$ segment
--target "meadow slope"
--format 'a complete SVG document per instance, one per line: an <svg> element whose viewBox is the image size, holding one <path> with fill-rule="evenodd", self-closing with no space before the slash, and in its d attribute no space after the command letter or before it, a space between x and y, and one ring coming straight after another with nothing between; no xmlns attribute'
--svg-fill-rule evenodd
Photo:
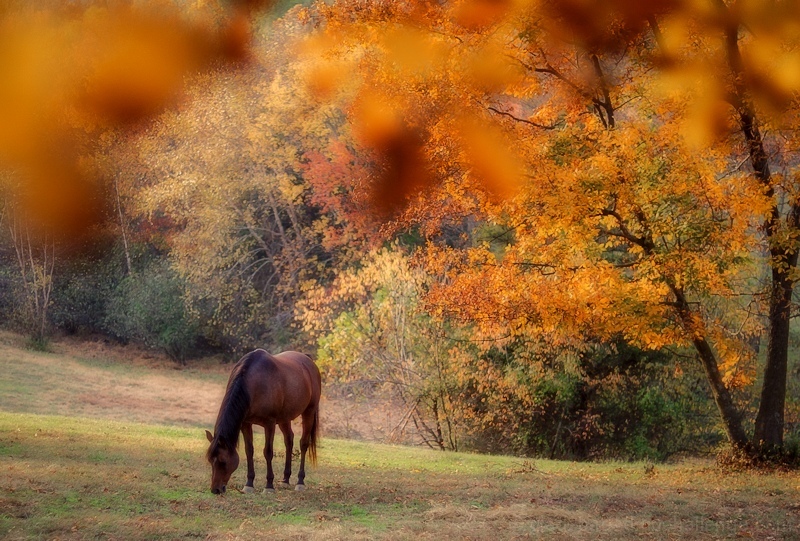
<svg viewBox="0 0 800 541"><path fill-rule="evenodd" d="M587 464L453 453L324 437L318 466L310 471L305 492L283 490L271 495L238 493L244 481L244 469L236 471L229 494L221 498L208 493L209 469L204 460L205 442L200 427L215 415L227 372L212 363L189 370L176 370L168 363L73 343L54 344L55 354L27 352L13 335L0 335L0 539L535 539L800 539L800 475L793 472L721 472L709 461L696 460L652 467L638 463ZM265 476L264 460L256 460L257 482Z"/></svg>

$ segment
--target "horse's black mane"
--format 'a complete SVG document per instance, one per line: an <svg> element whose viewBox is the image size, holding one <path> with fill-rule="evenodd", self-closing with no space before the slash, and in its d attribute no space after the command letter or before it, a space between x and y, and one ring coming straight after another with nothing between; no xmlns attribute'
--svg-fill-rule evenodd
<svg viewBox="0 0 800 541"><path fill-rule="evenodd" d="M252 353L242 358L237 364L229 381L216 423L214 433L214 440L208 450L209 458L219 446L231 450L238 447L239 433L245 415L250 403L250 398L246 386L245 377L253 356Z"/></svg>

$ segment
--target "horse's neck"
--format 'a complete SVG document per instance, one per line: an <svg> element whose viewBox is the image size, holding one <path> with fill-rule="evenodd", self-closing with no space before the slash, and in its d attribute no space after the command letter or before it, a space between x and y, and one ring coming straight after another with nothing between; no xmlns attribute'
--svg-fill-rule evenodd
<svg viewBox="0 0 800 541"><path fill-rule="evenodd" d="M243 423L244 415L233 417L224 415L224 412L221 412L216 424L215 433L227 441L233 442L236 439L238 439L238 434Z"/></svg>
<svg viewBox="0 0 800 541"><path fill-rule="evenodd" d="M215 429L215 434L226 442L235 446L238 442L238 435L244 420L247 410L249 402L245 392L243 395L241 389L233 388L225 397L218 416Z"/></svg>

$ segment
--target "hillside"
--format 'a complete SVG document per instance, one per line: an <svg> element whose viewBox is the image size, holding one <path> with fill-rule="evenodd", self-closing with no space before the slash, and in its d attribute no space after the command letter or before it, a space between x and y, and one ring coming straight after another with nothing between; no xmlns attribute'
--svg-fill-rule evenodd
<svg viewBox="0 0 800 541"><path fill-rule="evenodd" d="M37 353L22 349L14 336L4 334L0 346L0 537L6 539L482 539L800 539L800 475L793 473L720 472L711 462L695 461L655 466L638 463L589 464L435 452L427 449L323 438L318 466L309 472L307 492L279 491L273 495L244 495L235 490L244 483L244 468L235 473L228 495L216 498L208 490L210 471L204 460L206 442L199 428L214 416L227 371L213 362L188 370L176 370L168 363L143 356L104 358L111 353L97 346L61 343L53 347L58 353ZM257 482L263 483L266 468L256 453Z"/></svg>
<svg viewBox="0 0 800 541"><path fill-rule="evenodd" d="M0 410L17 412L77 416L115 420L209 428L213 426L232 364L223 364L216 357L193 362L188 366L179 366L164 355L132 346L122 347L111 344L106 340L82 341L64 338L51 344L49 353L36 352L25 349L25 338L0 330ZM364 397L354 397L327 387L321 403L324 414L325 433L329 436L385 442L400 416L384 403L378 404ZM400 441L410 441L409 437L401 437Z"/></svg>

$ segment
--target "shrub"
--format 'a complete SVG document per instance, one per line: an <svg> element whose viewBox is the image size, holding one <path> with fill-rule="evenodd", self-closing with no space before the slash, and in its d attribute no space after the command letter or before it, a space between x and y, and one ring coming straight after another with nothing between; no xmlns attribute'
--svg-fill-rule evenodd
<svg viewBox="0 0 800 541"><path fill-rule="evenodd" d="M584 460L590 459L663 460L680 452L710 452L722 437L715 428L713 402L703 384L702 374L676 369L676 361L672 356L657 352L645 352L619 342L612 345L595 346L578 353L563 352L559 354L513 343L501 350L494 348L477 361L458 396L470 434L467 443L476 449L491 452L509 452L531 456Z"/></svg>
<svg viewBox="0 0 800 541"><path fill-rule="evenodd" d="M50 313L51 322L59 329L70 334L83 333L107 333L107 311L112 295L125 275L119 254L112 253L101 259L84 258L70 262L55 278L52 307Z"/></svg>
<svg viewBox="0 0 800 541"><path fill-rule="evenodd" d="M184 300L185 286L165 261L156 261L150 266L123 279L112 293L107 312L106 327L114 336L123 341L134 340L154 348L162 349L175 360L183 363L188 356L195 351L200 338L198 322L187 312Z"/></svg>

